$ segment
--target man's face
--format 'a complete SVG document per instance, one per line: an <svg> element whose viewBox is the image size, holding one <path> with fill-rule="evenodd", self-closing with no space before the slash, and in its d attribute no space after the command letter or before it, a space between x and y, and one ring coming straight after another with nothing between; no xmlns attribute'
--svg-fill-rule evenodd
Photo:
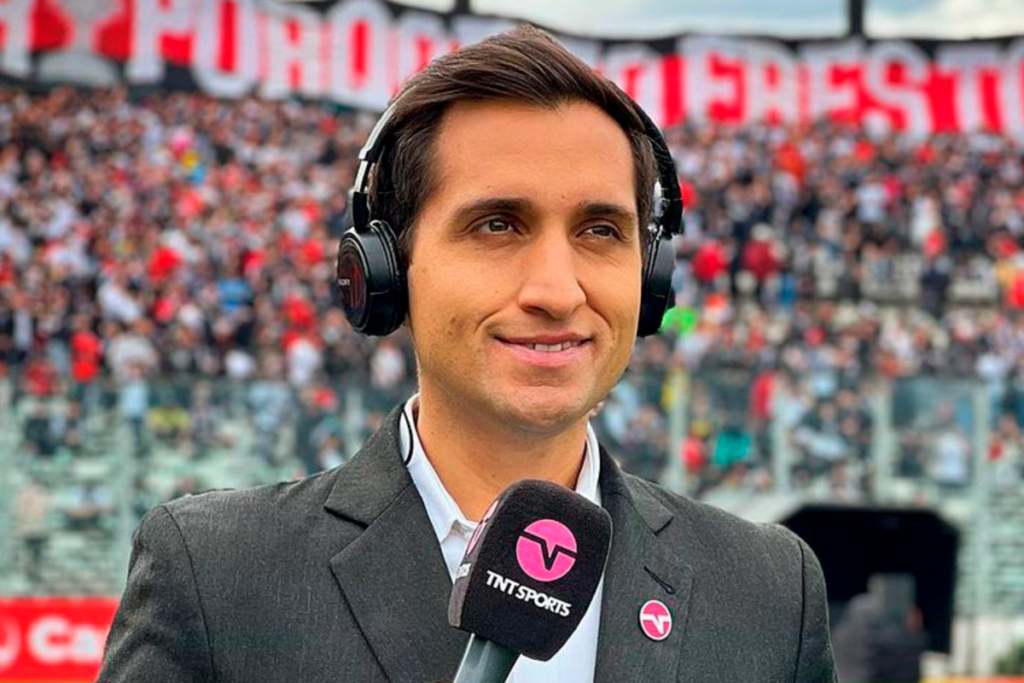
<svg viewBox="0 0 1024 683"><path fill-rule="evenodd" d="M635 339L641 288L641 258L631 149L626 135L610 116L591 104L571 103L553 110L517 103L495 101L457 103L444 116L434 150L433 172L438 174L438 189L422 209L414 233L409 271L410 325L418 359L421 392L480 417L526 433L555 434L580 421L609 392L625 370Z"/></svg>

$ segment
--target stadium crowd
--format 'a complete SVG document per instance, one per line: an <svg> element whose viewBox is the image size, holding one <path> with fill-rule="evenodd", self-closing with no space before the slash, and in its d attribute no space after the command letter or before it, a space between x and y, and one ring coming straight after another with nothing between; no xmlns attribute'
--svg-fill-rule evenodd
<svg viewBox="0 0 1024 683"><path fill-rule="evenodd" d="M353 334L332 298L333 255L345 224L346 198L357 152L375 118L320 103L247 99L224 101L193 93L88 92L65 88L30 94L20 87L0 87L0 370L14 385L12 404L33 398L22 424L25 452L40 458L81 444L81 422L97 411L109 411L132 426L137 456L146 457L153 439L186 439L200 452L218 440L222 415L246 415L261 459L274 460L274 436L285 423L297 430L296 453L305 472L339 464L389 407L415 390L414 360L403 333L378 341ZM721 487L771 488L775 419L794 454L793 484L839 498L863 496L869 489L874 402L881 381L893 382L902 423L910 426L898 470L956 490L971 477L973 415L954 397L934 411L913 386L914 378L939 376L988 386L996 435L988 455L1010 476L1024 481L1024 159L1012 140L984 134L913 138L896 134L871 135L850 124L821 122L810 126L756 126L738 129L680 125L665 131L677 163L687 206L685 236L677 240L676 302L659 336L641 342L625 380L614 390L597 420L603 436L632 470L656 480L667 472L669 381L677 371L688 376L686 436L679 456L698 494ZM346 386L366 389L363 409L346 414ZM362 419L355 440L344 428L342 413ZM47 398L68 397L61 411Z"/></svg>

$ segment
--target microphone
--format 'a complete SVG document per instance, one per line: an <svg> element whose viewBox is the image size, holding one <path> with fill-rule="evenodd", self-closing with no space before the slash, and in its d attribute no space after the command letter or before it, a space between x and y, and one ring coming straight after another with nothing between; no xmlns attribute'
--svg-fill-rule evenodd
<svg viewBox="0 0 1024 683"><path fill-rule="evenodd" d="M504 683L519 655L544 662L552 658L575 631L591 603L607 561L612 531L611 518L605 510L562 485L526 479L505 489L488 510L470 540L455 579L449 605L448 618L451 625L472 634L453 683Z"/></svg>

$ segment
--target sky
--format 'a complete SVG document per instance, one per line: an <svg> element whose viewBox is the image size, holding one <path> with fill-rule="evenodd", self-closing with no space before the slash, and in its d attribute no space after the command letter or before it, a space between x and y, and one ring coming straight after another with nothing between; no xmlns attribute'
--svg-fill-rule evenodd
<svg viewBox="0 0 1024 683"><path fill-rule="evenodd" d="M617 38L669 36L685 32L730 34L753 33L787 36L824 36L844 34L846 23L846 0L472 0L474 12L527 20L557 31L583 36ZM865 30L871 37L900 37L970 38L1015 35L1024 35L1024 0L866 0ZM454 0L396 0L404 4L442 10L452 8Z"/></svg>

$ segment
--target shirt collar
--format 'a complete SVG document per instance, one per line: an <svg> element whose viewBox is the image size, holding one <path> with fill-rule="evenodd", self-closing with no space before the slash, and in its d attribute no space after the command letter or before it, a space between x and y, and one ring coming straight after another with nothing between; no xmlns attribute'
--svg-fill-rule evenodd
<svg viewBox="0 0 1024 683"><path fill-rule="evenodd" d="M417 431L414 411L419 395L415 394L405 403L400 428L400 446L404 461L425 505L428 516L439 542L443 542L452 532L467 535L478 525L466 517L444 486L424 450ZM584 459L576 484L575 491L597 505L601 505L599 485L600 461L597 437L589 421L587 425Z"/></svg>

